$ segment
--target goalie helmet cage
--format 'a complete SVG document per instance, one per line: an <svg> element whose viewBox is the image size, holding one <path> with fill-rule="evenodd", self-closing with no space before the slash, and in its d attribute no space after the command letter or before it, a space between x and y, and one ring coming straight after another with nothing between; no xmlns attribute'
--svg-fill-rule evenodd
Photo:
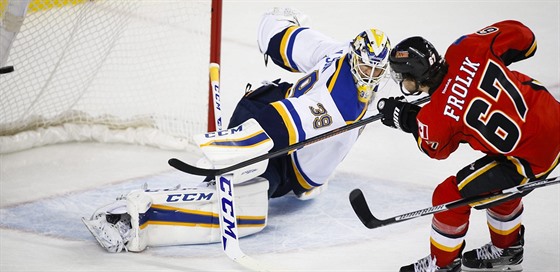
<svg viewBox="0 0 560 272"><path fill-rule="evenodd" d="M220 61L221 20L222 0L202 1L169 0L163 1L79 0L0 0L0 67L13 66L15 71L0 75L0 153L7 153L44 145L75 141L119 142L154 146L165 149L187 150L194 146L192 135L213 130L213 118L209 118L212 103L209 86L208 63Z"/></svg>

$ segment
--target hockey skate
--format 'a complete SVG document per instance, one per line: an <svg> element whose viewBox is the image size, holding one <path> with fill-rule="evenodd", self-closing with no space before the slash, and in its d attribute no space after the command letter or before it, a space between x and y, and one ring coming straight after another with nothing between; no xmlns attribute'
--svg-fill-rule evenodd
<svg viewBox="0 0 560 272"><path fill-rule="evenodd" d="M462 267L463 271L500 271L517 272L524 271L521 264L523 260L524 229L523 225L520 230L519 241L515 244L507 248L503 249L494 246L491 242L477 249L472 250L463 254L462 262L463 266Z"/></svg>
<svg viewBox="0 0 560 272"><path fill-rule="evenodd" d="M436 259L429 255L426 257L421 259L414 263L407 266L401 267L400 272L461 272L461 258L456 258L452 263L447 266L441 268L436 265Z"/></svg>
<svg viewBox="0 0 560 272"><path fill-rule="evenodd" d="M127 244L133 235L130 223L130 215L125 213L121 214L114 214L106 213L106 214L96 211L92 217L88 220L82 217L82 221L90 232L103 248L112 253L117 253L123 250L128 251Z"/></svg>

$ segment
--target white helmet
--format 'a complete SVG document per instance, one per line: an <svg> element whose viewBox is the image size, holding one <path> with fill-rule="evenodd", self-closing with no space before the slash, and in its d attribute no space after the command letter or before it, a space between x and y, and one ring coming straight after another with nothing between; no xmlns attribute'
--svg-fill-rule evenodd
<svg viewBox="0 0 560 272"><path fill-rule="evenodd" d="M376 29L368 29L359 34L350 44L349 57L351 71L357 86L360 101L365 102L370 101L374 89L385 76L388 66L388 59L391 48L390 41L385 33Z"/></svg>

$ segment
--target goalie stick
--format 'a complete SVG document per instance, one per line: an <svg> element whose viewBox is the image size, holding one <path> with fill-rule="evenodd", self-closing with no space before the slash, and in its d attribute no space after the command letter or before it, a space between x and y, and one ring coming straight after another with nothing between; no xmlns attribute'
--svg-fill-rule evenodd
<svg viewBox="0 0 560 272"><path fill-rule="evenodd" d="M228 174L224 175L216 175L216 187L220 203L219 218L221 237L221 243L224 253L232 260L246 268L253 271L270 271L272 270L263 264L247 255L241 250L239 242L238 221L237 221L234 192L233 179L233 174Z"/></svg>
<svg viewBox="0 0 560 272"><path fill-rule="evenodd" d="M217 131L222 130L222 117L221 104L220 81L220 68L219 64L211 62L209 66L209 72L210 84L211 86L214 105L214 117L215 127Z"/></svg>
<svg viewBox="0 0 560 272"><path fill-rule="evenodd" d="M221 238L221 243L224 253L232 260L246 268L255 271L270 271L270 269L254 259L245 254L241 249L239 243L239 236L237 219L234 198L233 175L231 175L217 173L213 176L215 177L217 194L221 204L219 212L219 219ZM215 126L217 131L222 130L222 120L220 96L220 66L216 63L210 63L209 67L210 79L210 83L214 99L214 106Z"/></svg>
<svg viewBox="0 0 560 272"><path fill-rule="evenodd" d="M186 163L176 158L171 158L168 162L169 165L180 171L194 175L205 176L214 176L224 174L258 162L284 155L293 150L299 149L314 143L337 135L381 119L383 114L377 114L358 121L332 130L280 149L276 151L267 153L227 167L216 169L212 169L200 168ZM419 105L428 102L430 97L426 96L410 102L415 105Z"/></svg>
<svg viewBox="0 0 560 272"><path fill-rule="evenodd" d="M555 177L551 178L538 180L522 185L516 186L496 192L485 195L474 196L460 199L455 201L410 212L393 217L381 220L376 218L371 212L362 191L359 189L354 189L349 196L350 202L356 214L361 221L367 228L371 229L405 221L408 220L426 215L433 214L470 204L474 204L495 198L512 195L555 184L560 183L560 177Z"/></svg>

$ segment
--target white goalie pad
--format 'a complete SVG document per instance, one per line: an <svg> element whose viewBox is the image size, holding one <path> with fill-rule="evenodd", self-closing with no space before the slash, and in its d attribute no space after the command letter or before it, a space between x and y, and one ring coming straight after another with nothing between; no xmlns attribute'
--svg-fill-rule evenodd
<svg viewBox="0 0 560 272"><path fill-rule="evenodd" d="M203 160L198 162L198 166L206 167L211 166L218 168L224 168L238 163L267 153L273 147L274 143L256 120L251 118L240 125L230 129L202 134L195 135L194 140L197 144L205 156ZM261 175L265 171L268 164L268 159L239 169L232 172L234 176L234 184L241 183Z"/></svg>
<svg viewBox="0 0 560 272"><path fill-rule="evenodd" d="M221 236L219 222L219 212L221 205L213 182L203 182L201 186L186 188L133 190L124 199L99 209L92 216L90 220L83 220L90 231L103 248L110 252L119 252L123 250L134 252L140 252L151 246L166 246L213 243L220 242ZM265 228L267 222L268 204L268 180L258 177L241 184L235 185L235 208L237 215L237 228L241 237L253 234ZM113 216L116 211L123 214L116 223Z"/></svg>
<svg viewBox="0 0 560 272"><path fill-rule="evenodd" d="M212 243L221 241L221 236L219 222L219 211L221 207L214 183L211 183L207 186L179 189L175 191L167 191L145 192L154 200L148 218L141 219L139 228L147 232L149 246L158 246L179 245ZM266 226L268 210L268 180L258 177L243 183L235 185L235 208L237 215L237 227L239 231L239 236L243 237L261 231Z"/></svg>

